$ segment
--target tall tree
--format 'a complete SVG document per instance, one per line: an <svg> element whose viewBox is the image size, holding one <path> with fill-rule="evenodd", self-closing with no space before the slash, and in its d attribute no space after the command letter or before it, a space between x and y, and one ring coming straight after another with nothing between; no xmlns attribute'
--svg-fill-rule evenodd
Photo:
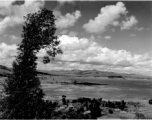
<svg viewBox="0 0 152 120"><path fill-rule="evenodd" d="M13 118L22 119L31 119L36 117L37 113L40 108L39 107L43 100L44 93L41 87L39 78L37 76L36 68L37 64L36 62L37 58L36 54L38 53L40 49L44 49L46 50L46 54L44 57L43 62L46 63L50 62L50 59L55 57L57 54L61 54L62 52L60 48L58 46L60 42L59 41L55 35L56 28L55 25L55 18L51 10L48 10L44 8L35 13L31 13L24 17L25 21L25 23L23 27L23 30L21 35L22 39L21 43L18 46L18 54L15 61L13 63L13 72L11 76L7 78L4 84L4 92L6 95L3 100L3 109L2 118L13 119Z"/></svg>

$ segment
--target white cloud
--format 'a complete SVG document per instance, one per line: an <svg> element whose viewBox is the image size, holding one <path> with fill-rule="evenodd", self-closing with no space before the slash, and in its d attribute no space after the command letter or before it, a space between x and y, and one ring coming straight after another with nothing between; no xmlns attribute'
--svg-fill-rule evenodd
<svg viewBox="0 0 152 120"><path fill-rule="evenodd" d="M59 38L61 42L59 46L60 46L63 51L63 55L58 55L55 57L55 61L53 61L49 64L48 65L44 65L41 63L41 59L38 62L38 68L42 69L43 68L51 70L52 69L80 69L84 70L89 69L106 70L122 72L142 73L151 75L148 73L152 72L152 57L148 54L132 54L131 52L124 50L113 50L106 47L101 47L103 46L98 43L94 41L96 40L87 39L85 38L71 37L67 35L63 35ZM8 45L4 43L0 44L0 64L7 65L11 65L11 61L13 60L13 56L16 55L16 45ZM40 58L41 58L45 55L45 50L40 50L40 52L36 55Z"/></svg>
<svg viewBox="0 0 152 120"><path fill-rule="evenodd" d="M111 39L111 36L106 36L103 38L107 39Z"/></svg>
<svg viewBox="0 0 152 120"><path fill-rule="evenodd" d="M111 24L114 26L119 26L120 25L119 21L115 21Z"/></svg>
<svg viewBox="0 0 152 120"><path fill-rule="evenodd" d="M121 26L121 29L129 29L135 24L137 24L137 21L135 17L134 16L128 17L127 16L128 11L127 10L124 3L122 2L117 2L117 4L115 5L108 5L102 8L101 8L100 12L97 17L94 18L94 20L90 19L88 23L84 24L83 27L87 32L92 33L101 33L105 31L106 31L109 26L115 26L113 27L120 26ZM122 21L122 24L120 20L121 16L126 17L126 21Z"/></svg>
<svg viewBox="0 0 152 120"><path fill-rule="evenodd" d="M89 20L89 22L83 25L83 27L87 32L94 33L100 33L104 31L105 31L108 26L108 25L112 25L116 26L120 23L116 20L121 17L119 16L122 15L126 15L128 11L127 10L124 4L125 3L119 2L115 5L108 5L105 7L101 8L100 12L97 17L96 16L94 20L90 19L92 20Z"/></svg>
<svg viewBox="0 0 152 120"><path fill-rule="evenodd" d="M13 44L15 45L8 45L5 43L1 43L0 46L0 55L1 53L0 57L3 58L7 57L8 56L15 56L16 55L16 51L17 45ZM10 52L11 52L11 53L10 54Z"/></svg>
<svg viewBox="0 0 152 120"><path fill-rule="evenodd" d="M16 56L16 50L17 52L16 48L17 50L17 45L13 44L15 45L8 45L4 43L1 43L0 46L0 64L2 65L11 66L13 59L14 61L14 56Z"/></svg>
<svg viewBox="0 0 152 120"><path fill-rule="evenodd" d="M136 16L130 16L132 17L127 17L126 21L122 21L121 30L128 29L129 29L134 25L138 23L138 22L135 17Z"/></svg>
<svg viewBox="0 0 152 120"><path fill-rule="evenodd" d="M63 35L59 38L61 42L60 46L63 50L65 54L64 54L60 56L62 60L66 60L71 61L71 60L78 61L82 60L84 62L105 62L113 64L118 65L118 63L122 63L122 61L129 61L129 62L131 66L134 59L135 63L137 59L141 61L141 55L136 55L132 56L130 52L123 50L116 50L118 51L111 50L105 47L102 47L97 43L95 41L84 38L78 39L80 38L75 37L71 37L66 35ZM72 55L74 56L76 57L72 57ZM147 55L146 57L148 57ZM97 52L94 52L95 51Z"/></svg>
<svg viewBox="0 0 152 120"><path fill-rule="evenodd" d="M60 14L62 13L59 11L54 11L54 15L55 15L57 20L56 21L55 23L57 28L61 29L69 27L74 26L75 22L81 17L81 12L77 10L78 11L76 11L73 13L72 14L68 13L64 16Z"/></svg>
<svg viewBox="0 0 152 120"><path fill-rule="evenodd" d="M139 68L140 72L146 70L150 72L152 68L152 60L149 54L137 55L139 54L132 54L128 51L124 50L112 50L108 48L104 47L103 47L93 40L84 38L78 39L80 38L75 37L71 37L66 35L63 35L59 38L61 42L60 46L64 52L64 54L63 55L59 55L55 58L58 60L63 61L75 62L76 61L83 66L84 65L80 63L83 62L86 64L89 64L91 68L96 65L93 64L98 64L98 66L100 66L107 65L103 68L107 67L111 67L111 69L114 65L113 71L115 67L116 69L116 66L121 69L123 72L123 68L128 67L130 66L134 68L134 72L137 72ZM103 69L98 69L101 70ZM137 67L138 69L136 69ZM85 70L85 67L84 68ZM125 72L125 69L124 70Z"/></svg>
<svg viewBox="0 0 152 120"><path fill-rule="evenodd" d="M16 1L17 0L0 0L0 6L1 8L5 7L9 7L12 3Z"/></svg>
<svg viewBox="0 0 152 120"><path fill-rule="evenodd" d="M41 9L40 8L44 6L44 0L25 0L25 3L21 5L15 5L11 4L16 0L8 0L7 2L1 1L0 2L0 15L6 16L2 18L1 17L0 26L0 33L3 33L6 28L8 27L12 27L23 23L24 21L23 16L25 16L29 13L32 13L37 11Z"/></svg>

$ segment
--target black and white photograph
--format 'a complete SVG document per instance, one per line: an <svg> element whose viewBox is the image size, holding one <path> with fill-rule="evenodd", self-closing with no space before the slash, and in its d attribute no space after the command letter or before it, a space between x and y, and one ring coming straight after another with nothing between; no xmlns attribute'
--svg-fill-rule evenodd
<svg viewBox="0 0 152 120"><path fill-rule="evenodd" d="M101 0L0 0L0 119L99 119L152 119L152 1L123 1L110 0L105 1Z"/></svg>

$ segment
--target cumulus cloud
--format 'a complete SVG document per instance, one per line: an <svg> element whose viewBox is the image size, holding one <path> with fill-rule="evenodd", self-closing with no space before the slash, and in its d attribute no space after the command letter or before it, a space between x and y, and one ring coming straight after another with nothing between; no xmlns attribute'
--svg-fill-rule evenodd
<svg viewBox="0 0 152 120"><path fill-rule="evenodd" d="M15 5L11 4L16 0L6 0L8 1L1 0L0 3L0 15L5 17L3 17L1 18L0 25L0 33L3 33L6 28L8 27L12 27L23 23L24 21L23 16L25 16L29 13L32 13L37 11L41 9L40 8L44 6L44 0L25 0L24 4L20 5Z"/></svg>
<svg viewBox="0 0 152 120"><path fill-rule="evenodd" d="M11 66L13 59L14 61L14 56L18 55L16 54L17 50L15 49L17 49L17 45L13 44L15 45L8 45L5 43L1 43L0 46L0 64L2 65Z"/></svg>
<svg viewBox="0 0 152 120"><path fill-rule="evenodd" d="M16 1L17 0L0 0L0 7L9 7L12 3Z"/></svg>
<svg viewBox="0 0 152 120"><path fill-rule="evenodd" d="M119 26L120 25L119 21L115 21L111 24L114 26Z"/></svg>
<svg viewBox="0 0 152 120"><path fill-rule="evenodd" d="M72 37L65 35L63 35L59 38L61 42L60 47L63 49L64 53L63 55L60 55L61 60L76 61L91 62L110 63L114 65L117 65L122 64L123 61L126 65L126 63L129 65L137 64L139 61L142 62L146 60L149 60L150 56L149 58L146 54L144 58L142 55L132 55L129 51L123 50L112 50L105 47L103 47L93 40L91 40L84 38L79 39L78 37ZM129 62L126 62L127 61Z"/></svg>
<svg viewBox="0 0 152 120"><path fill-rule="evenodd" d="M1 58L11 57L16 55L16 53L17 45L13 44L15 45L8 45L5 43L1 43L0 46L0 52L1 56L0 54Z"/></svg>
<svg viewBox="0 0 152 120"><path fill-rule="evenodd" d="M108 65L108 67L115 66L113 69L117 67L116 66L120 68L132 67L138 71L139 67L141 69L143 69L143 67L148 70L151 71L150 69L152 68L152 61L151 57L147 54L140 55L136 54L131 54L131 52L124 50L112 50L106 47L103 47L93 40L84 38L79 39L78 37L72 37L65 35L63 35L59 38L61 42L60 46L64 52L64 54L62 55L58 55L56 58L57 60L69 62L75 62L81 64L83 67L82 63L86 65L87 64L92 67L93 66L96 64L100 66L101 64L102 68L106 67L103 65ZM85 68L88 69L88 68L89 67ZM135 68L137 68L138 66L138 69ZM101 68L100 70L102 70Z"/></svg>
<svg viewBox="0 0 152 120"><path fill-rule="evenodd" d="M138 22L135 17L136 16L132 16L130 17L129 17L125 20L127 21L122 21L121 30L128 29L129 29L134 25L138 23Z"/></svg>
<svg viewBox="0 0 152 120"><path fill-rule="evenodd" d="M105 70L110 71L127 72L131 71L133 73L142 73L147 74L151 72L152 68L152 59L150 55L151 54L132 54L131 52L124 50L113 50L106 47L102 47L102 45L101 45L94 40L85 38L71 37L67 35L63 35L59 37L59 38L61 42L59 46L60 46L63 51L63 55L58 55L56 56L54 61L47 65L43 65L41 59L45 54L45 50L41 49L37 55L39 57L38 64L38 68L42 69L42 68L51 70L52 69L80 69L85 70L90 69ZM13 59L13 56L17 55L16 54L16 45L8 45L4 43L0 44L0 64L6 65L10 64Z"/></svg>
<svg viewBox="0 0 152 120"><path fill-rule="evenodd" d="M115 26L113 27L120 26L121 26L121 29L130 29L131 26L137 23L137 21L135 17L134 16L128 17L126 19L126 21L122 21L122 24L119 20L120 17L123 16L127 16L128 11L127 12L127 8L126 8L124 3L123 2L119 2L115 5L108 5L102 8L101 8L100 12L97 17L94 18L94 20L90 19L88 23L84 24L83 27L87 32L92 33L100 33L106 31L106 29L110 26Z"/></svg>
<svg viewBox="0 0 152 120"><path fill-rule="evenodd" d="M111 39L111 36L106 36L103 38L107 39Z"/></svg>
<svg viewBox="0 0 152 120"><path fill-rule="evenodd" d="M74 26L75 22L81 17L81 12L78 10L73 13L72 14L68 13L67 14L63 16L63 14L62 16L60 11L54 11L54 15L55 15L57 20L56 21L55 23L57 28L61 29L69 27Z"/></svg>
<svg viewBox="0 0 152 120"><path fill-rule="evenodd" d="M104 29L106 29L108 25L110 25L114 24L115 26L118 25L117 19L120 18L121 13L122 14L126 15L125 14L128 12L124 4L125 3L119 2L115 5L108 5L105 7L101 8L100 12L97 17L96 16L94 20L90 19L92 20L89 20L89 22L83 25L83 28L87 31L91 33L100 33L104 31L106 30Z"/></svg>

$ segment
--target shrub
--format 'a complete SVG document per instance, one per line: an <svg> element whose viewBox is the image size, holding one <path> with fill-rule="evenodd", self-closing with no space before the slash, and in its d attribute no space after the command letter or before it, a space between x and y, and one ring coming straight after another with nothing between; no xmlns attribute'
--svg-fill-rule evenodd
<svg viewBox="0 0 152 120"><path fill-rule="evenodd" d="M139 112L135 113L136 117L136 119L146 119L146 116L142 113L137 113Z"/></svg>

